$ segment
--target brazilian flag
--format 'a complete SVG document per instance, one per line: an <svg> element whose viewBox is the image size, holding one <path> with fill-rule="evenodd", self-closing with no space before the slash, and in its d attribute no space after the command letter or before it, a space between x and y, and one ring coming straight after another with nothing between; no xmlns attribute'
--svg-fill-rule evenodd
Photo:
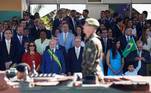
<svg viewBox="0 0 151 93"><path fill-rule="evenodd" d="M137 50L137 48L134 38L131 38L128 43L122 54L124 58L126 58L128 54L135 50Z"/></svg>

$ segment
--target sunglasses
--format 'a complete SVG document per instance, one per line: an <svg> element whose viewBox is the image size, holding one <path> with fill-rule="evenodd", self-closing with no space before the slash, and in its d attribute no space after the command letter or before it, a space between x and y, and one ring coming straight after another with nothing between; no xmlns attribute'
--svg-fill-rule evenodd
<svg viewBox="0 0 151 93"><path fill-rule="evenodd" d="M29 47L35 47L35 45L29 45Z"/></svg>

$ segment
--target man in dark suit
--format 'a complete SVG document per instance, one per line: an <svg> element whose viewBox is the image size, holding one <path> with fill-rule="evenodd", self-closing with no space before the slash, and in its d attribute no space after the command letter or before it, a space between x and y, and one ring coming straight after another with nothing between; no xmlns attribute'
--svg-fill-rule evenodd
<svg viewBox="0 0 151 93"><path fill-rule="evenodd" d="M27 42L27 38L22 34L24 34L24 30L23 26L18 26L17 29L17 33L13 38L15 42L16 42L18 47L19 47L18 50L18 58L19 56L18 60L19 58L18 62L21 62L21 58L24 52L24 45L26 40Z"/></svg>
<svg viewBox="0 0 151 93"><path fill-rule="evenodd" d="M73 34L76 34L75 29L76 31L76 27L78 23L78 20L76 18L76 10L71 10L70 12L70 16L67 16L66 19L69 25L69 29L72 30Z"/></svg>
<svg viewBox="0 0 151 93"><path fill-rule="evenodd" d="M80 21L80 26L83 26L85 24L85 20L90 17L87 15L89 15L89 11L90 10L86 9L82 11L84 12L82 13L83 17Z"/></svg>
<svg viewBox="0 0 151 93"><path fill-rule="evenodd" d="M126 59L126 62L131 62L134 66L136 68L138 64L139 61L141 61L141 67L138 73L140 75L146 76L147 74L147 69L146 64L150 64L151 62L151 57L149 52L143 49L142 45L143 47L143 45L142 41L137 41L137 44L138 50L131 52Z"/></svg>
<svg viewBox="0 0 151 93"><path fill-rule="evenodd" d="M110 49L112 44L112 40L110 39L108 39L107 34L107 29L103 29L105 30L102 30L101 35L101 40L100 38L103 49L103 62L104 72L105 76L107 73L108 65L107 67L106 60L106 56L108 49Z"/></svg>
<svg viewBox="0 0 151 93"><path fill-rule="evenodd" d="M55 29L59 28L61 24L65 21L66 21L66 20L63 15L64 14L62 10L61 9L57 11L57 15L59 15L54 19L53 24L53 29Z"/></svg>
<svg viewBox="0 0 151 93"><path fill-rule="evenodd" d="M112 25L113 35L114 38L118 38L122 36L123 35L121 30L120 29L121 24L122 26L123 20L119 18L120 19L117 19L115 24Z"/></svg>
<svg viewBox="0 0 151 93"><path fill-rule="evenodd" d="M81 72L81 65L82 59L83 47L81 47L81 38L79 37L75 37L74 44L76 45L72 48L70 48L68 53L69 57L68 56L69 60L69 65L71 74L75 73L76 72Z"/></svg>
<svg viewBox="0 0 151 93"><path fill-rule="evenodd" d="M1 52L1 57L0 70L6 70L7 69L12 65L19 62L16 61L18 60L18 56L17 51L18 53L17 48L17 44L16 43L12 38L13 34L11 30L5 30L4 35L5 38L2 42L0 50Z"/></svg>
<svg viewBox="0 0 151 93"><path fill-rule="evenodd" d="M142 15L144 14L139 14L139 21L137 25L136 24L137 35L137 39L141 39L140 38L142 35L142 33L144 29L145 23L146 25L146 20L143 18L146 18Z"/></svg>
<svg viewBox="0 0 151 93"><path fill-rule="evenodd" d="M39 28L39 22L40 20L39 19L35 19L34 21L34 25L30 28L30 32L29 35L33 36L33 40L40 38L39 37L39 31L40 33Z"/></svg>
<svg viewBox="0 0 151 93"><path fill-rule="evenodd" d="M135 38L134 39L136 38L132 35L132 28L128 28L125 30L125 34L120 37L121 47L122 51L124 51L124 50L127 45L127 44L131 38Z"/></svg>

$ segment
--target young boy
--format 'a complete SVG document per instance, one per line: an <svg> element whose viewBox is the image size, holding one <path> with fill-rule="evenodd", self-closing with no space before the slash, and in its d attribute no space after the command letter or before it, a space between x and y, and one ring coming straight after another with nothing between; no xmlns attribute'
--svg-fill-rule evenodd
<svg viewBox="0 0 151 93"><path fill-rule="evenodd" d="M140 62L139 60L138 65L135 69L133 64L129 64L127 70L128 68L128 71L124 73L126 74L123 75L129 76L133 76L138 75L138 72L141 67L141 60Z"/></svg>

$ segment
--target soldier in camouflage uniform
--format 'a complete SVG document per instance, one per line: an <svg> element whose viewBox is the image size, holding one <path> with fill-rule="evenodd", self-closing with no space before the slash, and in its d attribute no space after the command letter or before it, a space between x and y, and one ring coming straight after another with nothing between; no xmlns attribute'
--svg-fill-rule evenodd
<svg viewBox="0 0 151 93"><path fill-rule="evenodd" d="M92 78L90 79L94 78L95 78L95 80L97 75L101 80L102 74L103 76L99 63L100 65L100 61L102 50L102 45L99 39L98 39L99 37L95 34L97 33L95 33L98 27L99 27L99 23L96 19L92 18L88 18L87 20L86 18L86 21L83 27L85 29L83 30L85 34L86 35L85 46L83 54L82 68L82 72L84 81L88 82L87 81L86 79Z"/></svg>

